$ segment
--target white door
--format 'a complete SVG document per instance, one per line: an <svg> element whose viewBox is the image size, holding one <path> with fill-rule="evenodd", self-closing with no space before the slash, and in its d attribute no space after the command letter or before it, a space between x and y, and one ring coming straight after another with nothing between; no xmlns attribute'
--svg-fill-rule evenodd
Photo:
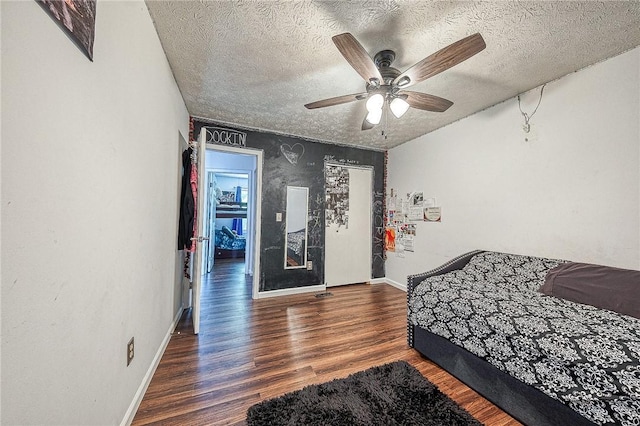
<svg viewBox="0 0 640 426"><path fill-rule="evenodd" d="M207 190L207 215L205 226L206 230L206 234L209 239L204 243L206 249L204 254L206 261L204 274L211 272L214 264L215 244L215 226L216 204L216 198L214 186L215 178L215 172L209 172L207 182L208 187Z"/></svg>
<svg viewBox="0 0 640 426"><path fill-rule="evenodd" d="M325 237L325 282L327 286L332 286L368 282L371 278L372 250L372 228L371 224L372 208L372 189L373 173L371 168L363 168L328 164L327 167L340 167L337 177L332 180L329 173L327 177L327 194L332 191L331 185L336 185L334 192L335 197L327 202Z"/></svg>
<svg viewBox="0 0 640 426"><path fill-rule="evenodd" d="M254 166L253 170L249 172L248 187L248 196L249 202L247 208L247 228L245 256L245 274L253 276L254 272L254 243L256 236L256 217L255 213L256 209L256 196L257 168L256 159L254 156Z"/></svg>
<svg viewBox="0 0 640 426"><path fill-rule="evenodd" d="M192 283L192 297L193 301L192 316L194 334L199 334L200 320L200 296L203 274L203 255L203 241L207 241L206 237L203 238L204 212L204 208L207 192L204 186L206 147L206 141L203 128L197 146L197 189L196 210L197 234L193 237L197 239L196 250L192 255L194 260Z"/></svg>

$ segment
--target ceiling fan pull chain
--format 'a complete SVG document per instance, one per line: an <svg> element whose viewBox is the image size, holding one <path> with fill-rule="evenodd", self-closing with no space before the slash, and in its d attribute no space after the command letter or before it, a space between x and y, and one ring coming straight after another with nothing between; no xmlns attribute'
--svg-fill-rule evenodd
<svg viewBox="0 0 640 426"><path fill-rule="evenodd" d="M388 114L387 109L389 108L384 108L383 111L383 121L384 119L383 128L381 134L384 138L386 141L387 137L386 130L387 126L387 122Z"/></svg>
<svg viewBox="0 0 640 426"><path fill-rule="evenodd" d="M517 96L519 108L522 115L524 117L525 123L523 126L523 131L524 129L525 133L529 133L530 129L530 125L529 123L530 119L534 116L537 111L542 99L544 89L546 85L546 83L542 85L540 92L540 96L537 104L534 110L530 115L524 112L521 107L521 97L519 94L518 97Z"/></svg>

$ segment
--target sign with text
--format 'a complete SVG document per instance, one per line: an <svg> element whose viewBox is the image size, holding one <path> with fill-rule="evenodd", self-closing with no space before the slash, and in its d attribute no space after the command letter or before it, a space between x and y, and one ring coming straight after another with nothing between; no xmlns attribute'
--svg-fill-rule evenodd
<svg viewBox="0 0 640 426"><path fill-rule="evenodd" d="M234 146L241 147L246 147L246 133L237 131L235 130L217 127L206 127L207 133L208 135L206 143L211 143Z"/></svg>

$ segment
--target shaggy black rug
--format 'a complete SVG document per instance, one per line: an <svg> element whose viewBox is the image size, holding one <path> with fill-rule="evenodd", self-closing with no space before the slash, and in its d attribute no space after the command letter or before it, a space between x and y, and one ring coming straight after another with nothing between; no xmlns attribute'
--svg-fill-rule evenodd
<svg viewBox="0 0 640 426"><path fill-rule="evenodd" d="M247 426L302 425L329 425L333 426L346 425L430 425L437 426L460 425L482 425L478 421L441 392L416 369L404 361L398 361L369 369L351 375L344 379L338 379L323 384L307 386L301 390L289 393L277 398L261 402L249 408L247 415Z"/></svg>

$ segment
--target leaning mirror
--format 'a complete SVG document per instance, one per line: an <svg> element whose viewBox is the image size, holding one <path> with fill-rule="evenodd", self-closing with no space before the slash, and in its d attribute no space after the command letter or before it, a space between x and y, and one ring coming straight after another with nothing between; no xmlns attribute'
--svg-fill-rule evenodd
<svg viewBox="0 0 640 426"><path fill-rule="evenodd" d="M304 187L287 186L286 209L286 235L285 260L284 265L285 269L305 268L307 260L307 228L308 188Z"/></svg>

